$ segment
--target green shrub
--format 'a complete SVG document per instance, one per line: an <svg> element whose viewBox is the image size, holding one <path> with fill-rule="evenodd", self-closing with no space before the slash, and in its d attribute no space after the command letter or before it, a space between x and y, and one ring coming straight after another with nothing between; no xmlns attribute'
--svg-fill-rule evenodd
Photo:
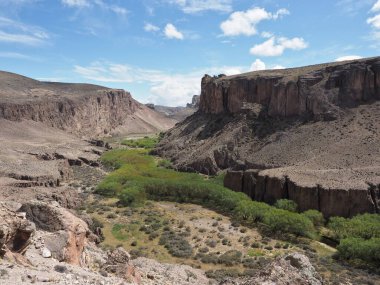
<svg viewBox="0 0 380 285"><path fill-rule="evenodd" d="M118 196L120 204L124 206L139 206L143 205L146 199L146 196L144 191L140 190L140 188L138 187L131 187L123 190L122 191Z"/></svg>
<svg viewBox="0 0 380 285"><path fill-rule="evenodd" d="M302 214L310 220L314 225L314 226L319 227L324 225L325 221L325 220L322 213L316 210L308 210L302 213Z"/></svg>
<svg viewBox="0 0 380 285"><path fill-rule="evenodd" d="M192 248L188 241L173 231L164 231L161 236L159 242L160 245L164 245L164 246L172 256L177 257L184 257L189 258L192 254Z"/></svg>
<svg viewBox="0 0 380 285"><path fill-rule="evenodd" d="M380 265L380 238L372 238L367 240L360 238L346 238L341 241L337 248L340 256L346 259L361 259L370 262L376 263Z"/></svg>
<svg viewBox="0 0 380 285"><path fill-rule="evenodd" d="M237 264L241 264L242 254L240 251L234 250L230 250L219 256L218 261L218 263L230 266Z"/></svg>
<svg viewBox="0 0 380 285"><path fill-rule="evenodd" d="M340 217L334 217L329 220L328 227L334 232L336 239L352 238L350 237L366 239L375 238L380 238L380 214L361 214L363 215L358 215L351 219L347 219Z"/></svg>
<svg viewBox="0 0 380 285"><path fill-rule="evenodd" d="M132 148L141 148L150 149L155 147L158 142L158 138L152 137L143 137L145 138L137 139L130 139L122 141L121 145L125 145Z"/></svg>
<svg viewBox="0 0 380 285"><path fill-rule="evenodd" d="M284 232L302 236L313 237L314 231L314 227L312 222L306 217L299 214L280 209L272 209L266 212L263 220L264 224L268 225L272 232Z"/></svg>
<svg viewBox="0 0 380 285"><path fill-rule="evenodd" d="M293 201L292 200L284 199L280 199L276 201L274 205L276 208L286 210L292 212L297 212L298 205Z"/></svg>

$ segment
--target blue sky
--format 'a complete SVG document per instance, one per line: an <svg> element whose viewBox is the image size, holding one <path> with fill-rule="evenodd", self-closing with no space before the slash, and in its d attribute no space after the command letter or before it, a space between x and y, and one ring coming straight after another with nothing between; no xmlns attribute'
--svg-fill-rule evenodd
<svg viewBox="0 0 380 285"><path fill-rule="evenodd" d="M191 100L192 95L199 94L201 77L205 74L233 74L262 69L293 67L351 58L377 56L380 50L380 0L280 0L131 0L0 0L0 69L47 81L84 82L125 89L131 92L136 99L144 103L150 102L172 106L183 105Z"/></svg>

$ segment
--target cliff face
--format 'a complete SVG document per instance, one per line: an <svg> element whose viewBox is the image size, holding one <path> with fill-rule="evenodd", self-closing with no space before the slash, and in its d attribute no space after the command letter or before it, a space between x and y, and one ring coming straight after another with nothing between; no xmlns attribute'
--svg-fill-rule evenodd
<svg viewBox="0 0 380 285"><path fill-rule="evenodd" d="M247 107L248 103L256 103L264 106L267 110L269 116L291 117L293 116L322 117L340 106L351 106L370 101L380 99L380 58L375 58L356 62L328 64L293 69L265 71L227 77L211 77L207 75L202 79L202 90L200 102L200 111L207 114L236 113Z"/></svg>
<svg viewBox="0 0 380 285"><path fill-rule="evenodd" d="M118 127L127 124L135 124L137 128L132 128L134 132L138 132L138 126L141 125L141 133L155 132L167 129L174 125L174 121L161 115L139 103L132 98L131 94L123 90L105 88L100 86L84 84L73 84L41 82L14 74L4 72L0 72L0 118L14 121L31 120L43 123L48 126L61 129L78 135L91 136L103 136L110 133ZM137 112L138 122L130 119ZM146 114L147 120L142 119L141 112ZM150 117L154 117L153 122L148 121Z"/></svg>
<svg viewBox="0 0 380 285"><path fill-rule="evenodd" d="M244 192L255 200L273 203L278 199L287 198L297 202L301 210L318 209L326 216L350 216L365 212L379 212L380 200L380 149L378 145L380 140L380 57L349 62L325 64L291 69L262 71L227 77L223 76L215 77L205 76L202 81L202 88L199 111L170 130L157 148L157 153L171 159L174 165L181 170L199 172L212 175L224 170L239 171L235 175L226 175L225 186L235 190Z"/></svg>

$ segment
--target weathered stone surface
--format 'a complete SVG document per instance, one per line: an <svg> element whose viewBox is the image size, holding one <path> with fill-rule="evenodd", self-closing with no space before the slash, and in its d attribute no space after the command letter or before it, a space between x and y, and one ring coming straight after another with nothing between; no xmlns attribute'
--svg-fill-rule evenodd
<svg viewBox="0 0 380 285"><path fill-rule="evenodd" d="M228 171L224 179L224 186L237 192L242 192L243 190L243 175L244 175L243 171Z"/></svg>
<svg viewBox="0 0 380 285"><path fill-rule="evenodd" d="M50 234L44 237L47 248L59 259L68 263L80 265L84 247L87 242L87 238L90 232L86 223L82 220L75 216L65 208L60 207L58 203L52 203L48 204L44 202L32 201L24 204L20 210L21 211L26 212L27 218L35 223L38 229L39 229L53 233L53 235Z"/></svg>
<svg viewBox="0 0 380 285"><path fill-rule="evenodd" d="M7 252L18 253L22 253L27 247L31 243L31 238L35 231L35 225L26 219L22 213L18 213L14 211L15 206L11 203L9 206L7 202L0 202L0 257L4 256Z"/></svg>
<svg viewBox="0 0 380 285"><path fill-rule="evenodd" d="M336 107L356 104L380 98L379 83L378 79L380 75L379 67L380 63L379 57L350 63L338 63L284 70L263 71L227 77L211 77L207 75L202 79L202 91L200 101L200 112L212 114L241 112L245 103L257 103L266 106L269 116L291 117L297 116L321 118Z"/></svg>

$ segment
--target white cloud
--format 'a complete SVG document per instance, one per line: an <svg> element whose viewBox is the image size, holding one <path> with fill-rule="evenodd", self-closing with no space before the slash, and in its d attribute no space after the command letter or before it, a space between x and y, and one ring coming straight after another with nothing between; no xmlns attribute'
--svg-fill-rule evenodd
<svg viewBox="0 0 380 285"><path fill-rule="evenodd" d="M355 55L351 55L347 56L343 56L336 59L334 60L338 62L343 61L355 60L363 58L363 57Z"/></svg>
<svg viewBox="0 0 380 285"><path fill-rule="evenodd" d="M148 23L147 22L144 26L144 30L148 32L155 32L160 30L160 28L152 24Z"/></svg>
<svg viewBox="0 0 380 285"><path fill-rule="evenodd" d="M210 11L231 12L232 10L232 0L169 0L170 3L178 5L184 13L191 14L197 13L209 10Z"/></svg>
<svg viewBox="0 0 380 285"><path fill-rule="evenodd" d="M174 25L169 23L169 24L166 25L164 31L166 37L170 39L176 39L183 40L184 38L183 34L179 31L177 29Z"/></svg>
<svg viewBox="0 0 380 285"><path fill-rule="evenodd" d="M86 0L62 0L62 4L63 4L70 7L89 7L90 5L88 1Z"/></svg>
<svg viewBox="0 0 380 285"><path fill-rule="evenodd" d="M373 6L371 10L372 12L376 12L380 11L380 0L378 0Z"/></svg>
<svg viewBox="0 0 380 285"><path fill-rule="evenodd" d="M30 56L14 52L0 52L0 58L4 58L19 59L25 59L32 60L35 58L30 57Z"/></svg>
<svg viewBox="0 0 380 285"><path fill-rule="evenodd" d="M69 7L74 8L87 8L96 6L104 10L113 12L114 13L120 16L125 16L128 14L128 10L120 6L115 5L106 3L102 0L61 0L62 4Z"/></svg>
<svg viewBox="0 0 380 285"><path fill-rule="evenodd" d="M251 64L250 71L254 71L265 70L266 68L266 64L262 61L259 59L257 59Z"/></svg>
<svg viewBox="0 0 380 285"><path fill-rule="evenodd" d="M272 67L269 69L276 70L280 69L284 69L287 68L281 65L276 65Z"/></svg>
<svg viewBox="0 0 380 285"><path fill-rule="evenodd" d="M270 38L274 36L273 33L267 32L265 31L261 33L261 37L266 38Z"/></svg>
<svg viewBox="0 0 380 285"><path fill-rule="evenodd" d="M27 25L20 22L17 22L7 18L0 17L0 42L16 43L28 45L32 45L36 46L45 43L49 36L44 30L38 27L32 26Z"/></svg>
<svg viewBox="0 0 380 285"><path fill-rule="evenodd" d="M379 14L375 16L367 19L367 23L373 26L374 28L379 29L380 29L380 14Z"/></svg>
<svg viewBox="0 0 380 285"><path fill-rule="evenodd" d="M257 34L256 25L264 20L277 19L283 15L289 14L289 11L285 9L281 9L273 14L267 11L263 8L256 7L246 11L238 11L231 14L227 20L221 23L220 27L223 32L224 36L236 36L240 35L251 36Z"/></svg>
<svg viewBox="0 0 380 285"><path fill-rule="evenodd" d="M303 38L299 38L297 37L290 39L283 37L278 38L272 37L261 44L257 44L250 49L250 53L254 55L261 56L279 56L283 54L286 49L296 50L300 50L304 49L308 47L308 45Z"/></svg>
<svg viewBox="0 0 380 285"><path fill-rule="evenodd" d="M102 83L147 83L150 87L150 93L149 102L162 105L173 106L185 105L186 103L190 102L193 95L200 94L200 87L201 79L204 74L219 74L234 75L249 71L249 67L229 66L215 67L199 69L186 73L170 73L158 70L146 69L128 65L105 62L95 62L88 66L75 66L73 71L86 79ZM137 97L136 94L131 94Z"/></svg>

